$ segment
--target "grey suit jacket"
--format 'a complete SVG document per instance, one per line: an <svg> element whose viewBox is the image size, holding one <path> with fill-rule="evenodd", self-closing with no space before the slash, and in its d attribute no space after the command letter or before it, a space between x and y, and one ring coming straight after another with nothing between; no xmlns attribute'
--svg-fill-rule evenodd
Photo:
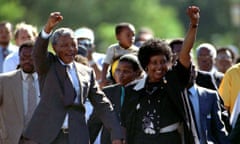
<svg viewBox="0 0 240 144"><path fill-rule="evenodd" d="M3 144L18 144L21 135L24 128L24 113L23 94L21 70L17 70L6 73L4 73L0 74L0 143Z"/></svg>
<svg viewBox="0 0 240 144"><path fill-rule="evenodd" d="M99 88L97 83L95 79L95 75L92 69L88 67L78 63L74 62L79 81L80 89L80 98L81 102L80 105L81 109L75 110L65 108L63 101L64 93L62 84L64 83L63 74L63 67L59 62L58 58L54 55L47 52L47 50L49 39L43 39L40 34L36 42L35 47L33 51L33 58L36 70L38 73L40 85L40 92L41 100L33 115L32 119L29 124L29 125L24 134L24 136L38 143L43 144L48 144L52 142L57 136L61 128L67 112L69 115L69 144L89 144L89 136L85 118L85 109L83 104L88 97L92 104L97 110L98 115L100 118L111 132L112 139L121 139L123 138L120 125L117 120L110 102Z"/></svg>

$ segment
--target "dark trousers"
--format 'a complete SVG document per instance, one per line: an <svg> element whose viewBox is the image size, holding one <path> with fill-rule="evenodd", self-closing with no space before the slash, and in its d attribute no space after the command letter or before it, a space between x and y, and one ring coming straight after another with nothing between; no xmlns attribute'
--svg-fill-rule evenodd
<svg viewBox="0 0 240 144"><path fill-rule="evenodd" d="M68 137L69 137L68 133L63 133L63 131L60 131L57 137L56 138L51 144L69 144L69 142L68 139L69 141Z"/></svg>
<svg viewBox="0 0 240 144"><path fill-rule="evenodd" d="M31 140L21 137L19 141L19 144L39 144Z"/></svg>
<svg viewBox="0 0 240 144"><path fill-rule="evenodd" d="M61 130L56 138L51 144L69 144L68 139L68 133L63 133L63 131ZM21 137L19 141L19 144L39 144L31 140Z"/></svg>

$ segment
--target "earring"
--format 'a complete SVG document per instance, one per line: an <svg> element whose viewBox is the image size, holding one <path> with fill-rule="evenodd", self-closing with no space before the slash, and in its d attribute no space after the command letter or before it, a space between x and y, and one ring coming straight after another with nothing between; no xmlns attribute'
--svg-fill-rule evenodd
<svg viewBox="0 0 240 144"><path fill-rule="evenodd" d="M146 66L145 71L148 71L148 68Z"/></svg>

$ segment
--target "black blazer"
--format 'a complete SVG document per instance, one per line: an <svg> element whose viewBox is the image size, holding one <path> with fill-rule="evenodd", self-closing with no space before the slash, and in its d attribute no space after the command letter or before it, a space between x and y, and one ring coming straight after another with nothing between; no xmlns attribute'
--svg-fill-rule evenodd
<svg viewBox="0 0 240 144"><path fill-rule="evenodd" d="M91 143L95 143L94 142L99 133L102 127L101 138L101 144L111 144L111 139L109 131L103 124L99 118L98 118L96 114L95 109L94 109L92 114L91 114L89 119L88 122L88 126L89 130L90 138ZM118 84L114 84L114 85L107 86L103 88L103 92L104 92L111 102L113 106L115 113L117 116L120 124L120 116L121 106L121 102L122 86Z"/></svg>
<svg viewBox="0 0 240 144"><path fill-rule="evenodd" d="M217 86L214 80L213 79L213 78L209 72L202 71L198 70L197 72L196 83L200 86L210 89L214 90L218 90Z"/></svg>
<svg viewBox="0 0 240 144"><path fill-rule="evenodd" d="M180 116L183 123L185 144L192 144L194 143L194 139L193 135L192 130L196 133L196 129L192 129L191 125L189 125L190 121L194 117L190 116L189 118L189 114L184 107L186 107L186 105L184 101L183 101L185 86L188 84L190 75L190 67L189 69L183 68L182 64L177 64L177 65L173 70L169 70L165 76L166 82L166 90L169 96L171 101L176 108L177 111ZM136 115L136 108L138 104L139 98L141 94L141 90L145 87L146 78L140 79L137 83L130 86L126 87L126 93L124 103L122 108L121 115L122 125L126 128L127 138L126 138L128 143L130 144L132 143L132 139L134 136L134 131ZM191 109L189 106L187 110ZM178 70L181 69L180 71Z"/></svg>

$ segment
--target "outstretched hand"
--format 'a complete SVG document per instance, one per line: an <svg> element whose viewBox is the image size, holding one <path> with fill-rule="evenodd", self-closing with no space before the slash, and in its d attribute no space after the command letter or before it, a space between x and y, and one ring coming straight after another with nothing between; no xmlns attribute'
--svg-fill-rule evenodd
<svg viewBox="0 0 240 144"><path fill-rule="evenodd" d="M195 6L189 6L187 10L187 13L190 19L191 23L192 24L194 25L198 25L199 20L200 16L199 12L200 14L200 10L199 7Z"/></svg>
<svg viewBox="0 0 240 144"><path fill-rule="evenodd" d="M64 19L63 18L63 17L60 12L54 12L50 13L50 15L45 26L44 30L46 33L50 33L55 26Z"/></svg>

